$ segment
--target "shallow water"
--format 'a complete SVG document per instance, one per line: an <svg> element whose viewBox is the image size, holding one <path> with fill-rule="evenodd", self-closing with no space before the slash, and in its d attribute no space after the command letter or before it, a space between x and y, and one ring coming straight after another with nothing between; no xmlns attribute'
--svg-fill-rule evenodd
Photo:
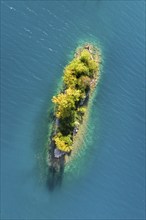
<svg viewBox="0 0 146 220"><path fill-rule="evenodd" d="M1 141L1 219L7 219L60 219L81 218L94 219L144 219L145 187L145 151L144 146L145 140L144 133L145 129L144 106L145 79L144 74L145 67L144 10L145 5L144 1L43 1L2 1L1 42L1 90L2 94L1 105L1 126L2 130ZM84 143L90 153L86 154L84 163L76 164L77 170L71 175L66 175L61 188L50 192L47 187L43 159L44 144L46 140L48 121L48 110L52 108L51 98L56 92L63 68L71 58L74 50L81 41L89 41L96 42L100 45L104 58L104 66L98 91L94 100L88 127L88 134Z"/></svg>

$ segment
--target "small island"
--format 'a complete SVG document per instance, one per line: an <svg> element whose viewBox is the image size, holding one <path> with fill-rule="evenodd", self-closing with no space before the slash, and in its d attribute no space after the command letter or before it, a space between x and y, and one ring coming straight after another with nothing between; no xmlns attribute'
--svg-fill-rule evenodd
<svg viewBox="0 0 146 220"><path fill-rule="evenodd" d="M96 86L99 81L100 73L100 68L101 58L100 53L98 48L91 44L87 43L77 48L73 60L65 67L63 77L63 84L60 93L52 98L52 102L54 103L54 120L52 129L52 133L50 139L51 144L49 144L49 167L51 172L55 175L55 173L62 175L65 165L73 153L75 151L77 154L77 149L75 150L75 143L77 134L80 130L80 126L84 120L84 116L88 110L88 106L89 100Z"/></svg>

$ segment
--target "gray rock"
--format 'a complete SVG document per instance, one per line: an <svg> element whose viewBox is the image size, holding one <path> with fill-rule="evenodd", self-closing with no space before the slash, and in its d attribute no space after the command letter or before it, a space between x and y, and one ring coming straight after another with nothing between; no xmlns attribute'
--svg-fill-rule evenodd
<svg viewBox="0 0 146 220"><path fill-rule="evenodd" d="M65 152L58 150L60 149L55 148L54 153L55 158L59 158L65 154Z"/></svg>

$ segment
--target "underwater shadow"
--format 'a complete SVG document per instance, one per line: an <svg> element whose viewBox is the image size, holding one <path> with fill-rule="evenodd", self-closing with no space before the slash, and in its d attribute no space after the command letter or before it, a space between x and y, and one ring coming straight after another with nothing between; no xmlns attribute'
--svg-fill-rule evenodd
<svg viewBox="0 0 146 220"><path fill-rule="evenodd" d="M48 147L48 169L47 182L47 187L51 192L55 190L56 188L60 188L62 185L64 173L65 160L64 156L57 158L54 155L55 145L54 141L52 141L53 132L52 130L50 137L49 136L50 142L49 140L47 141L51 143L50 144ZM55 121L55 118L54 119ZM53 124L53 121L52 122Z"/></svg>
<svg viewBox="0 0 146 220"><path fill-rule="evenodd" d="M56 189L57 189L61 188L63 180L64 172L64 161L63 159L62 157L61 160L63 160L63 161L58 161L54 162L56 161L53 162L55 163L59 164L59 167L56 171L56 167L54 166L50 166L48 169L48 176L46 184L47 182L47 186L48 190L52 192ZM57 168L58 166L57 164Z"/></svg>
<svg viewBox="0 0 146 220"><path fill-rule="evenodd" d="M47 187L47 190L49 190L49 192L53 192L55 189L59 189L62 185L64 173L64 164L65 160L64 157L58 158L54 158L54 144L51 140L52 133L48 138L49 126L49 125L53 124L54 120L54 116L53 109L50 105L50 109L48 106L48 104L45 104L42 108L40 112L37 116L37 118L35 122L34 134L33 136L35 137L32 142L32 146L33 146L36 159L36 166L35 164L36 175L39 180L40 183ZM47 109L49 108L49 113ZM50 141L48 139L49 137Z"/></svg>

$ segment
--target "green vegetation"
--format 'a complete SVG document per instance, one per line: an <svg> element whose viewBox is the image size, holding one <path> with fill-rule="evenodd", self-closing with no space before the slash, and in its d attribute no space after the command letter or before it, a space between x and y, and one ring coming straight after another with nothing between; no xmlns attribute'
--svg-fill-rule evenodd
<svg viewBox="0 0 146 220"><path fill-rule="evenodd" d="M86 111L86 106L82 104L86 97L88 92L90 91L90 85L96 74L98 69L98 64L95 60L91 52L87 49L82 49L78 55L65 67L64 72L63 80L64 84L64 91L56 96L53 96L52 101L55 105L55 115L59 120L59 125L56 134L53 138L55 144L58 149L65 152L69 152L72 150L73 136L74 128L77 128L79 124L82 120L82 118Z"/></svg>
<svg viewBox="0 0 146 220"><path fill-rule="evenodd" d="M53 138L58 149L62 151L69 152L72 150L72 146L71 146L72 144L71 135L63 136L61 132L58 132L56 136Z"/></svg>

